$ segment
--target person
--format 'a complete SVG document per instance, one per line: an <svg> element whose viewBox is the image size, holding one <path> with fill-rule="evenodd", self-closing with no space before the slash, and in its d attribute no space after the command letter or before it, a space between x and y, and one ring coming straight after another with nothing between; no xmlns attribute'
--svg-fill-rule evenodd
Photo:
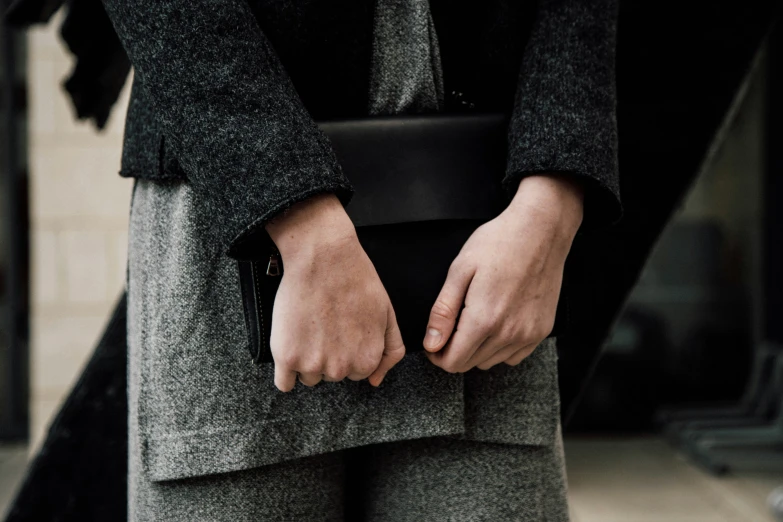
<svg viewBox="0 0 783 522"><path fill-rule="evenodd" d="M128 273L129 520L568 520L566 484L560 427L555 342L545 339L552 327L567 254L577 232L612 223L621 212L617 178L614 67L617 0L490 1L478 5L400 0L379 9L380 1L104 0L105 9L135 70L120 175L135 178L130 215ZM442 79L435 75L436 111L505 111L510 114L508 168L503 182L512 197L505 212L477 229L454 260L430 316L422 353L406 353L391 303L345 211L354 191L316 120L367 116L389 90L405 98L408 75L396 75L412 56L378 46L406 12L428 16L426 38L413 38L413 48L428 43L424 56L442 58ZM248 361L236 261L267 233L280 250L286 269L275 301L272 336L275 364L256 366ZM414 96L402 110L433 110ZM377 56L386 56L391 68L378 67Z"/></svg>

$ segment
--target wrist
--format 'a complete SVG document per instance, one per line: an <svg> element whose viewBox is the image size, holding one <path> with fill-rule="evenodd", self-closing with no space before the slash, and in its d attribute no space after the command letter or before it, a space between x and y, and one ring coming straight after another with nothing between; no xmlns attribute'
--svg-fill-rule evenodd
<svg viewBox="0 0 783 522"><path fill-rule="evenodd" d="M311 254L323 247L339 242L356 237L355 228L338 197L333 193L319 193L304 200L297 202L267 222L265 228L281 253L285 262Z"/></svg>
<svg viewBox="0 0 783 522"><path fill-rule="evenodd" d="M584 211L584 188L575 176L559 174L537 174L523 177L508 208L513 212L522 212L526 214L535 214L539 220L543 220L555 227L561 233L572 238L576 233L582 222Z"/></svg>

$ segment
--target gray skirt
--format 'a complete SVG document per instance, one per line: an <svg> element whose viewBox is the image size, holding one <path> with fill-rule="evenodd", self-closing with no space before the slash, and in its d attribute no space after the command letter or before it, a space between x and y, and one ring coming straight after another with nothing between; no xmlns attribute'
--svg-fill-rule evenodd
<svg viewBox="0 0 783 522"><path fill-rule="evenodd" d="M249 359L236 262L223 254L203 197L183 181L163 182L137 179L134 186L129 227L128 300L129 500L132 511L145 503L155 485L246 470L262 473L280 463L376 444L426 438L543 447L558 454L560 405L557 384L557 354L554 340L546 340L523 363L515 367L500 365L487 371L473 370L464 374L449 374L431 364L421 353L411 353L389 373L380 389L363 382L322 383L312 388L298 384L292 392L283 393L274 388L272 364L254 365ZM539 483L565 484L562 458L551 458Z"/></svg>

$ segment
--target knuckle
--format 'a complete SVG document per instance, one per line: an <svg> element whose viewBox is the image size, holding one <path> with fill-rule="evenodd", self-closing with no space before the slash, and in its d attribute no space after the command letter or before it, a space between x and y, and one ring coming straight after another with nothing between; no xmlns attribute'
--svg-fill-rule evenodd
<svg viewBox="0 0 783 522"><path fill-rule="evenodd" d="M363 368L359 368L354 371L355 372L350 373L350 375L354 376L356 380L360 380L365 379L372 375L373 371L372 369Z"/></svg>
<svg viewBox="0 0 783 522"><path fill-rule="evenodd" d="M473 322L475 329L479 332L484 333L488 333L494 330L497 323L494 317L488 314L487 314L474 318Z"/></svg>
<svg viewBox="0 0 783 522"><path fill-rule="evenodd" d="M521 336L513 322L507 322L501 325L497 330L496 337L497 335L498 340L504 344L511 344L517 342Z"/></svg>
<svg viewBox="0 0 783 522"><path fill-rule="evenodd" d="M348 364L342 362L332 366L327 370L326 375L328 378L336 380L343 380L350 373L350 369Z"/></svg>
<svg viewBox="0 0 783 522"><path fill-rule="evenodd" d="M520 335L518 336L525 345L539 342L548 336L554 327L554 318L544 319L538 316L537 318L526 321L525 322L520 329Z"/></svg>
<svg viewBox="0 0 783 522"><path fill-rule="evenodd" d="M505 346L505 345L516 344L516 339L512 333L505 330L501 330L494 332L493 337L495 343Z"/></svg>
<svg viewBox="0 0 783 522"><path fill-rule="evenodd" d="M431 317L436 318L442 318L450 321L456 319L456 313L451 306L439 298L434 304L431 310Z"/></svg>
<svg viewBox="0 0 783 522"><path fill-rule="evenodd" d="M295 369L302 374L319 374L323 373L323 363L318 359L308 359L304 361L300 361L298 365Z"/></svg>
<svg viewBox="0 0 783 522"><path fill-rule="evenodd" d="M366 360L361 360L354 365L352 374L356 374L364 376L368 376L372 374L378 365L372 361Z"/></svg>
<svg viewBox="0 0 783 522"><path fill-rule="evenodd" d="M351 369L352 369L351 374L360 374L366 376L371 375L379 365L383 356L383 344L379 348L370 350L362 350L352 362Z"/></svg>
<svg viewBox="0 0 783 522"><path fill-rule="evenodd" d="M402 348L394 352L390 359L391 360L393 364L391 365L395 365L402 361L406 354L406 350L403 346Z"/></svg>
<svg viewBox="0 0 783 522"><path fill-rule="evenodd" d="M281 354L280 359L280 364L285 367L290 368L296 368L299 364L299 354L292 350L288 351L285 351Z"/></svg>
<svg viewBox="0 0 783 522"><path fill-rule="evenodd" d="M406 353L406 349L404 344L400 342L387 350L387 355L389 359L395 361L395 363L400 361L404 357Z"/></svg>

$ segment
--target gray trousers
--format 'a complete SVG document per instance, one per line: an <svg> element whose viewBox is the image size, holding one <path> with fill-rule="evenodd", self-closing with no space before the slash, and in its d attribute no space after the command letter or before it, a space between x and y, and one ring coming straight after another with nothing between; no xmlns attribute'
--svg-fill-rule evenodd
<svg viewBox="0 0 783 522"><path fill-rule="evenodd" d="M444 436L376 444L327 453L236 472L159 482L146 482L139 487L130 520L175 521L387 521L436 522L507 521L568 522L565 477L550 470L564 467L561 439L553 446L500 444L463 440Z"/></svg>

